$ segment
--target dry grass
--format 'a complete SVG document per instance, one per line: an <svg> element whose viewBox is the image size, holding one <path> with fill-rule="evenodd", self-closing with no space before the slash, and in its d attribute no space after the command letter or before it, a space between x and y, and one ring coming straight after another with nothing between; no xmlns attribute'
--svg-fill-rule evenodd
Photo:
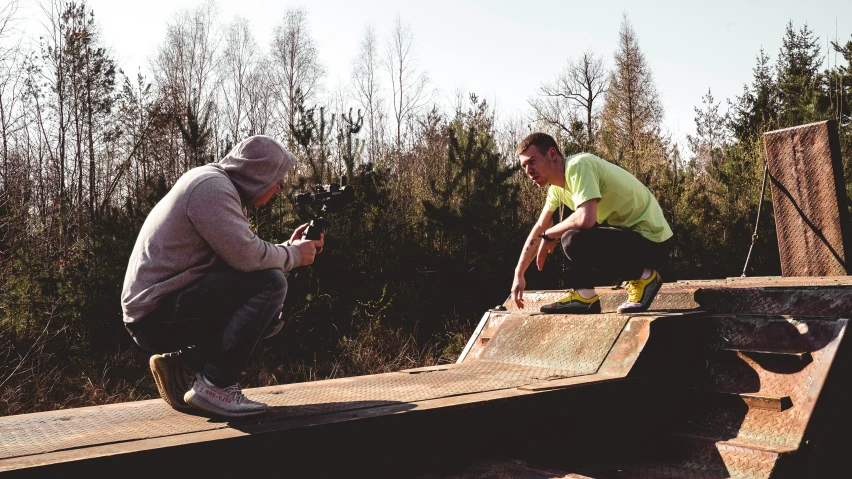
<svg viewBox="0 0 852 479"><path fill-rule="evenodd" d="M159 397L148 368L148 354L136 347L106 353L100 358L74 359L73 341L65 326L52 328L49 323L40 336L27 342L18 340L0 323L0 415L5 416L35 412L150 399ZM408 333L373 321L350 337L341 337L336 351L325 360L306 361L290 357L287 353L266 345L259 348L241 380L248 388L388 372L409 368L454 362L463 348L470 332L468 327L447 328L445 332L418 343L416 330Z"/></svg>
<svg viewBox="0 0 852 479"><path fill-rule="evenodd" d="M11 415L42 411L148 399L158 396L147 366L147 354L136 349L122 350L108 353L99 360L94 359L80 360L65 326L51 329L49 322L42 334L29 341L17 340L0 325L0 415Z"/></svg>

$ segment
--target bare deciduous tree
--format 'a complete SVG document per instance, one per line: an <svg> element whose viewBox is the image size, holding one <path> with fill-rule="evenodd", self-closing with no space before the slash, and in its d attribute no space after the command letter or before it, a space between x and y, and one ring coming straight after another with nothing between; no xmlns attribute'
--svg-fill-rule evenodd
<svg viewBox="0 0 852 479"><path fill-rule="evenodd" d="M231 142L236 143L243 136L249 107L248 103L250 83L257 67L258 53L258 46L255 40L248 20L238 16L227 26L224 49L221 63L222 77L221 85L222 89L223 112L221 116Z"/></svg>
<svg viewBox="0 0 852 479"><path fill-rule="evenodd" d="M272 123L274 119L276 96L274 73L269 63L261 61L251 73L248 79L246 91L247 106L248 108L246 117L247 123L246 135L271 134Z"/></svg>
<svg viewBox="0 0 852 479"><path fill-rule="evenodd" d="M10 46L5 43L10 39L15 29L14 26L18 19L17 15L20 5L20 0L7 0L4 6L0 7L0 60L4 60L9 53L14 54L18 49L18 45Z"/></svg>
<svg viewBox="0 0 852 479"><path fill-rule="evenodd" d="M587 50L579 60L569 60L565 68L554 81L542 84L540 91L541 97L529 102L536 112L536 120L544 122L571 136L573 141L587 150L592 148L597 134L601 95L605 93L607 86L606 72L602 58ZM582 123L583 129L579 131L574 124L578 121Z"/></svg>
<svg viewBox="0 0 852 479"><path fill-rule="evenodd" d="M292 131L296 121L298 99L301 95L303 105L313 101L321 86L320 82L325 73L324 67L319 63L316 45L309 31L306 11L302 8L294 8L288 10L281 22L275 28L272 43L272 56L274 61L276 78L279 85L279 100L283 109L283 126L290 148L295 147Z"/></svg>
<svg viewBox="0 0 852 479"><path fill-rule="evenodd" d="M215 117L215 111L211 111L217 105L219 46L220 35L216 23L216 5L211 0L191 10L181 10L167 26L165 40L158 50L152 66L155 79L168 110L173 117L186 123L193 123L199 119ZM202 142L190 141L188 145L184 137L182 170L194 166L193 161L207 156L207 151L196 151ZM174 133L177 138L181 137L176 128Z"/></svg>
<svg viewBox="0 0 852 479"><path fill-rule="evenodd" d="M381 94L381 83L379 77L380 62L376 36L373 28L368 26L365 30L360 46L358 55L354 61L352 75L356 98L365 114L365 121L367 129L367 148L368 160L373 163L377 162L381 154L384 139L386 114L384 100Z"/></svg>
<svg viewBox="0 0 852 479"><path fill-rule="evenodd" d="M401 18L397 17L394 29L386 51L385 65L390 75L393 97L393 108L396 131L395 136L396 148L401 151L404 135L415 115L428 101L426 89L428 78L425 72L418 71L412 49L413 37L410 28L402 24Z"/></svg>
<svg viewBox="0 0 852 479"><path fill-rule="evenodd" d="M15 21L19 5L19 1L13 0L0 9L0 140L2 140L3 174L2 186L4 191L9 192L11 183L10 155L10 143L13 135L21 126L22 113L19 107L21 100L23 86L21 73L20 50L19 45L7 45L6 41L11 37L12 26Z"/></svg>

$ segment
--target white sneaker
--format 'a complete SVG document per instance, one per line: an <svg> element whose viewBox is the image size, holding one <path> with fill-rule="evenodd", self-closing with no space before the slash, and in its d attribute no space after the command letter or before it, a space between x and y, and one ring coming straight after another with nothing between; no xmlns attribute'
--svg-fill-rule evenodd
<svg viewBox="0 0 852 479"><path fill-rule="evenodd" d="M197 373L193 387L184 396L184 401L192 406L210 413L227 417L240 417L265 413L268 407L266 404L250 400L243 393L238 383L225 388L221 388L209 382L201 373Z"/></svg>
<svg viewBox="0 0 852 479"><path fill-rule="evenodd" d="M185 394L192 386L195 376L191 369L181 361L179 351L170 353L158 354L150 356L149 363L155 383L162 398L173 408L180 411L193 409L185 403L184 398Z"/></svg>

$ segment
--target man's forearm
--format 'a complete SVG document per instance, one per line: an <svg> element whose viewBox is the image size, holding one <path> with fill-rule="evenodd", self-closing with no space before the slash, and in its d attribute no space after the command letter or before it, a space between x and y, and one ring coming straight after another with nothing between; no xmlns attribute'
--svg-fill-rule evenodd
<svg viewBox="0 0 852 479"><path fill-rule="evenodd" d="M539 245L542 239L538 236L548 228L542 226L536 225L532 230L523 247L518 264L515 271L516 275L522 276L534 258L538 250Z"/></svg>
<svg viewBox="0 0 852 479"><path fill-rule="evenodd" d="M597 199L593 199L583 203L570 215L566 219L555 225L551 226L546 230L547 236L557 238L561 238L563 234L569 230L586 229L594 227L597 220Z"/></svg>
<svg viewBox="0 0 852 479"><path fill-rule="evenodd" d="M584 218L576 212L574 212L561 222L552 226L546 230L549 237L557 238L561 238L564 233L572 229L581 229L588 228L588 226L584 226Z"/></svg>

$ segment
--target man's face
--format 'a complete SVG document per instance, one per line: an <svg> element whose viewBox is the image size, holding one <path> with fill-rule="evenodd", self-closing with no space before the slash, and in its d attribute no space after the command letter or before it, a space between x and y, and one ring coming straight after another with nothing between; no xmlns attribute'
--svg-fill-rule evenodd
<svg viewBox="0 0 852 479"><path fill-rule="evenodd" d="M540 187L544 187L550 184L550 180L554 170L554 166L558 161L558 157L555 152L554 148L547 149L546 155L542 153L537 146L531 145L519 155L521 167L533 182Z"/></svg>
<svg viewBox="0 0 852 479"><path fill-rule="evenodd" d="M262 195L253 201L248 205L257 207L264 206L282 189L281 185L283 178L277 182L267 191Z"/></svg>

